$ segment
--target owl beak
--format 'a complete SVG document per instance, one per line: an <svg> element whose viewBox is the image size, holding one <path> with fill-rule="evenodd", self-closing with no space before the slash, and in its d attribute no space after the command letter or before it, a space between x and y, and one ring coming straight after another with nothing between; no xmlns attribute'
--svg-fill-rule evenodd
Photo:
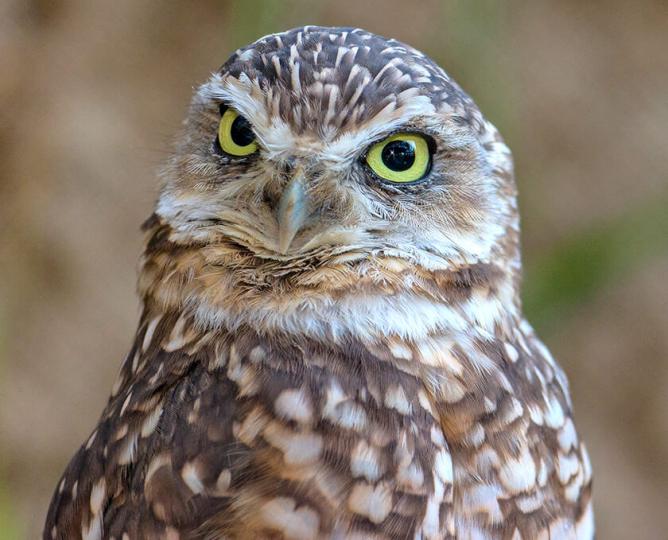
<svg viewBox="0 0 668 540"><path fill-rule="evenodd" d="M291 180L284 190L279 202L277 211L278 231L279 236L278 241L279 251L282 255L286 255L295 236L303 226L306 220L308 213L308 202L305 190L304 175L299 171Z"/></svg>

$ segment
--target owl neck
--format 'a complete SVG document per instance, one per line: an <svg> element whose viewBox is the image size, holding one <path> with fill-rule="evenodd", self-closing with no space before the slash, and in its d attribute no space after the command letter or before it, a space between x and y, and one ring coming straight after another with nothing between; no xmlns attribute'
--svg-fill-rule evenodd
<svg viewBox="0 0 668 540"><path fill-rule="evenodd" d="M492 255L493 262L454 263L445 269L428 269L406 259L380 256L347 264L317 266L286 274L283 268L272 267L270 262L263 266L239 255L238 246L200 244L190 239L182 242L169 225L155 216L145 224L148 235L139 282L139 290L145 302L165 312L182 312L193 318L198 327L213 330L233 330L246 326L261 334L277 333L336 342L340 340L361 339L372 342L382 342L388 338L415 341L432 335L491 334L512 326L519 316L515 260L506 253Z"/></svg>

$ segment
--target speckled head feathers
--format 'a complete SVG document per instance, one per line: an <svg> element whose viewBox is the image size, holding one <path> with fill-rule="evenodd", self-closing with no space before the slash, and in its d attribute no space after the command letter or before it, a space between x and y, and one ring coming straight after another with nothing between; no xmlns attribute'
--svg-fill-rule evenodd
<svg viewBox="0 0 668 540"><path fill-rule="evenodd" d="M303 131L325 131L330 125L336 128L355 127L369 120L385 109L394 110L411 105L417 96L426 97L436 111L454 112L465 122L480 121L480 113L467 95L429 58L417 50L393 39L387 39L359 29L311 27L307 26L262 38L254 43L237 51L221 68L220 73L225 77L255 79L276 104L276 113L299 133Z"/></svg>

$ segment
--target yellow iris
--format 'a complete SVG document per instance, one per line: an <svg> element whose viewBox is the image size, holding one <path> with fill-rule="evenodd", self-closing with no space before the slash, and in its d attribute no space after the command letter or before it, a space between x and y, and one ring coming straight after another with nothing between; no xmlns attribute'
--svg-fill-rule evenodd
<svg viewBox="0 0 668 540"><path fill-rule="evenodd" d="M252 128L249 122L235 110L231 108L227 108L224 112L220 121L218 131L218 137L220 145L223 151L231 155L240 157L249 155L257 151L258 147Z"/></svg>
<svg viewBox="0 0 668 540"><path fill-rule="evenodd" d="M397 183L407 183L419 180L425 176L429 170L431 159L431 155L427 141L423 135L412 133L397 133L373 145L366 156L367 163L374 173L383 179Z"/></svg>

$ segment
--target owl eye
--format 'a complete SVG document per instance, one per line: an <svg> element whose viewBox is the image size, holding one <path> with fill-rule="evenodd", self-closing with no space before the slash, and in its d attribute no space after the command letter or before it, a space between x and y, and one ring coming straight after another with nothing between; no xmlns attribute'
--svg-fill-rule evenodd
<svg viewBox="0 0 668 540"><path fill-rule="evenodd" d="M367 164L376 175L385 180L396 183L408 183L417 181L425 177L431 167L431 153L427 139L423 135L412 133L397 133L373 145L368 152L366 158Z"/></svg>
<svg viewBox="0 0 668 540"><path fill-rule="evenodd" d="M258 150L258 145L256 141L256 137L248 120L242 116L235 110L231 108L226 108L223 113L218 128L218 141L223 151L229 155L241 157L252 154Z"/></svg>

